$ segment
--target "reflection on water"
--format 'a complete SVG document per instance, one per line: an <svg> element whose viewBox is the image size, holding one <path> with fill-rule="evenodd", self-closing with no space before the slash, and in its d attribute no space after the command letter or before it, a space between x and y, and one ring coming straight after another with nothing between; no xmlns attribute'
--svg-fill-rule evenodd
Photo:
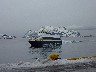
<svg viewBox="0 0 96 72"><path fill-rule="evenodd" d="M38 58L42 59L46 59L50 53L56 53L61 54L62 50L61 52L61 45L59 46L50 47L40 48L29 48L29 54L30 54L32 59L37 59Z"/></svg>

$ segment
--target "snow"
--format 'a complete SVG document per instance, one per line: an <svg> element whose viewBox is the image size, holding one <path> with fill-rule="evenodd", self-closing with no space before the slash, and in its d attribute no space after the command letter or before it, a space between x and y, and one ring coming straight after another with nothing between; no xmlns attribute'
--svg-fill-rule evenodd
<svg viewBox="0 0 96 72"><path fill-rule="evenodd" d="M1 64L0 67L0 72L4 71L5 72L10 71L8 72L12 71L16 71L17 72L16 70L19 70L17 71L21 70L21 72L24 72L25 70L25 72L30 70L33 71L41 71L41 72L45 70L46 71L50 71L55 70L53 71L57 70L61 70L62 72L62 68L64 72L65 71L75 70L73 71L78 70L87 69L92 68L96 68L96 58L80 58L82 59L74 60L60 59L53 61L51 60L47 62L44 63L42 63L48 59L44 60L40 60L38 59L34 62L33 63L29 62L22 62L22 61L18 63L6 64Z"/></svg>
<svg viewBox="0 0 96 72"><path fill-rule="evenodd" d="M25 39L26 37L30 37L30 35L33 35L34 36L33 32L34 34L34 32L38 34L39 35L49 34L50 35L58 35L68 37L79 37L80 35L80 33L76 31L72 30L68 30L64 27L61 26L57 27L50 26L46 26L44 27L43 27L37 30L38 31L33 31L32 33L32 30L26 31L28 32L24 35Z"/></svg>
<svg viewBox="0 0 96 72"><path fill-rule="evenodd" d="M0 39L13 39L17 37L15 36L13 36L5 34L0 34Z"/></svg>

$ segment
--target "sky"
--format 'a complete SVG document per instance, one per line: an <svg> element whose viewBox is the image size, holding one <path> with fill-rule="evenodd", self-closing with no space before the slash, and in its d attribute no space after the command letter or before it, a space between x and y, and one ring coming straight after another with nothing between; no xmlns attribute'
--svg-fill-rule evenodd
<svg viewBox="0 0 96 72"><path fill-rule="evenodd" d="M25 31L32 29L30 30L35 30L39 29L43 26L50 26L48 25L57 26L63 26L68 27L68 26L72 27L89 26L96 26L96 0L0 0L0 33L11 33L15 32L13 33L21 32L19 33L27 32Z"/></svg>

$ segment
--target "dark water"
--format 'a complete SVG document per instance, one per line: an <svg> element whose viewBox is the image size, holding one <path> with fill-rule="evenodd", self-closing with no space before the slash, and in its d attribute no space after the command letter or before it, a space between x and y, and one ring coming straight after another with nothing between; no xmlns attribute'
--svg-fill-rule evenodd
<svg viewBox="0 0 96 72"><path fill-rule="evenodd" d="M29 48L30 46L29 42L28 44L28 39L21 38L11 39L6 40L2 39L0 39L0 64L13 63L15 63L21 61L26 61L24 62L28 61L33 62L38 58L42 59L46 59L50 53L56 53L60 54L60 57L63 58L75 57L84 56L89 56L96 55L96 37L74 37L76 38L72 37L68 38L65 37L61 39L68 41L72 40L81 41L83 42L73 43L67 43L63 42L62 46L60 46L53 48ZM87 35L89 34L96 35L95 33L96 31L94 30L89 31L85 30L87 31L80 31L84 36L84 34Z"/></svg>

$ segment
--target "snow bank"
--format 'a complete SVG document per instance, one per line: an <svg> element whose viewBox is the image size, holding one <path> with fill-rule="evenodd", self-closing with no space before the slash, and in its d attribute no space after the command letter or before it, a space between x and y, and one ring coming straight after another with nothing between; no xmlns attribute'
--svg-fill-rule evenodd
<svg viewBox="0 0 96 72"><path fill-rule="evenodd" d="M66 71L64 72L68 71L66 72L71 71L82 70L83 69L96 68L96 58L83 58L75 60L61 59L53 61L51 61L51 60L45 63L41 63L45 60L41 61L39 59L32 63L30 62L23 62L21 61L20 63L8 64L3 65L5 64L0 65L0 72L28 72L33 71L31 72L37 71L35 72L49 71L47 72L51 71L49 72L55 71L59 72L57 71L64 71L62 72Z"/></svg>

